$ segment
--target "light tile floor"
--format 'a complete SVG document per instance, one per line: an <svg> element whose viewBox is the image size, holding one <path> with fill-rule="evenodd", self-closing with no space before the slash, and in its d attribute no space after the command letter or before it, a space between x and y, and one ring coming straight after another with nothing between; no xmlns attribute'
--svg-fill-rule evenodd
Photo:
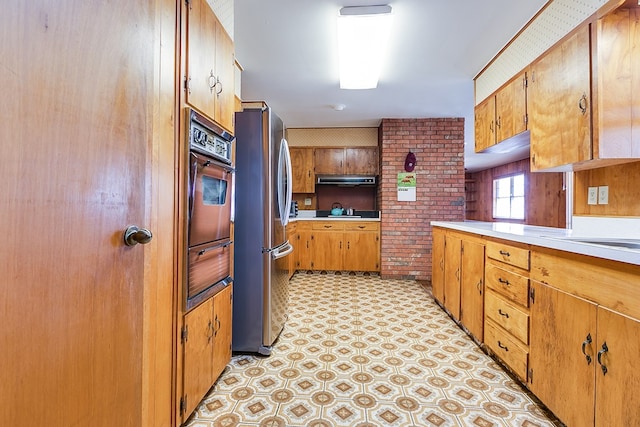
<svg viewBox="0 0 640 427"><path fill-rule="evenodd" d="M215 426L323 427L328 426L419 426L538 427L559 425L541 408L436 305L428 292L418 282L406 280L384 280L376 276L296 273L291 282L290 317L270 356L235 355L226 370L187 423L188 427Z"/></svg>

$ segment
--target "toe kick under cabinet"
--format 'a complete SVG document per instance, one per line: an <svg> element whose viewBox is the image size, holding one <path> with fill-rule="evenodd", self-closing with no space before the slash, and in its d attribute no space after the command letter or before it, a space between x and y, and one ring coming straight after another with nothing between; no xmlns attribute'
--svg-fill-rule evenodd
<svg viewBox="0 0 640 427"><path fill-rule="evenodd" d="M510 368L512 372L523 381L527 380L529 345L529 285L530 251L527 247L515 245L497 241L487 241L486 248L485 283L486 287L485 300L485 331L484 342L486 346Z"/></svg>

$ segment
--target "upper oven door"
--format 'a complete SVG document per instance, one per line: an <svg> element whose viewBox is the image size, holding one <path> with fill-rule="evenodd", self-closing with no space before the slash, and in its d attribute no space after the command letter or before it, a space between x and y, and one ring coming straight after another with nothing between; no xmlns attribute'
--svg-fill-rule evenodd
<svg viewBox="0 0 640 427"><path fill-rule="evenodd" d="M195 246L230 237L230 231L232 171L231 167L215 161L203 155L190 152L189 207L189 247Z"/></svg>

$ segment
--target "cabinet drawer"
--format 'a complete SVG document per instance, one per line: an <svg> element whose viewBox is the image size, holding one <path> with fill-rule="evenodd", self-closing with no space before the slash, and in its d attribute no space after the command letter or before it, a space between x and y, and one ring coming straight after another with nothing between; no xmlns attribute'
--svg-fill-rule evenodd
<svg viewBox="0 0 640 427"><path fill-rule="evenodd" d="M485 325L485 343L504 363L510 367L512 371L524 381L527 379L528 355L528 351L521 347L514 338L490 320L486 320Z"/></svg>
<svg viewBox="0 0 640 427"><path fill-rule="evenodd" d="M312 229L315 230L337 230L341 231L344 230L344 224L340 222L336 221L326 222L322 221L324 222L313 222L312 225Z"/></svg>
<svg viewBox="0 0 640 427"><path fill-rule="evenodd" d="M488 241L486 245L486 251L487 257L493 259L518 267L528 271L530 267L530 250L521 248L498 242Z"/></svg>
<svg viewBox="0 0 640 427"><path fill-rule="evenodd" d="M365 223L361 222L348 222L344 224L344 229L350 231L379 231L379 222L369 222Z"/></svg>
<svg viewBox="0 0 640 427"><path fill-rule="evenodd" d="M529 315L521 310L515 305L503 299L496 293L489 290L485 295L485 315L499 325L524 344L528 346L529 332Z"/></svg>
<svg viewBox="0 0 640 427"><path fill-rule="evenodd" d="M491 262L487 262L485 269L485 281L488 288L493 290L510 300L525 307L528 307L529 282L529 278L498 267Z"/></svg>

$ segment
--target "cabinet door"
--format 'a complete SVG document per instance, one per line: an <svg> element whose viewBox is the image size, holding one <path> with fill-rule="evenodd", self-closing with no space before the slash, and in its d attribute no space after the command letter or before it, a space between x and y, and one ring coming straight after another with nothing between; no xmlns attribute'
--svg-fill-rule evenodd
<svg viewBox="0 0 640 427"><path fill-rule="evenodd" d="M597 317L598 326L597 337L597 344L594 340L594 352L598 353L603 350L604 342L608 351L603 351L600 358L601 366L596 356L594 361L596 365L596 426L631 426L636 425L640 419L640 395L636 392L640 386L640 372L637 367L640 359L640 322L603 308L599 306ZM602 371L602 366L606 366L606 374Z"/></svg>
<svg viewBox="0 0 640 427"><path fill-rule="evenodd" d="M479 341L483 341L484 307L484 245L480 243L462 240L461 275L461 303L460 320L464 325Z"/></svg>
<svg viewBox="0 0 640 427"><path fill-rule="evenodd" d="M298 239L298 232L293 232L288 238L295 250L288 256L284 258L287 260L287 267L289 274L290 279L294 274L297 269L297 258L298 260L297 253L298 255L297 245L299 244Z"/></svg>
<svg viewBox="0 0 640 427"><path fill-rule="evenodd" d="M475 123L475 151L480 152L496 143L495 122L495 96L491 96L484 101L476 106L474 111Z"/></svg>
<svg viewBox="0 0 640 427"><path fill-rule="evenodd" d="M304 270L310 270L314 268L314 265L312 261L313 235L310 230L299 230L298 233L297 240L298 244L295 246L296 258L296 265L297 269Z"/></svg>
<svg viewBox="0 0 640 427"><path fill-rule="evenodd" d="M215 51L217 19L206 0L193 0L187 9L187 102L196 109L211 118L215 119L215 85L216 81L215 68Z"/></svg>
<svg viewBox="0 0 640 427"><path fill-rule="evenodd" d="M232 316L232 285L229 285L213 297L213 348L212 373L213 381L209 384L209 388L222 372L231 359Z"/></svg>
<svg viewBox="0 0 640 427"><path fill-rule="evenodd" d="M290 147L290 151L292 168L292 193L315 193L314 157L313 148L308 148Z"/></svg>
<svg viewBox="0 0 640 427"><path fill-rule="evenodd" d="M579 30L532 65L528 90L531 161L531 171L557 167L591 159L590 43L589 26L584 26Z"/></svg>
<svg viewBox="0 0 640 427"><path fill-rule="evenodd" d="M434 227L433 232L432 257L432 294L435 299L442 304L444 304L444 294L445 272L445 231Z"/></svg>
<svg viewBox="0 0 640 427"><path fill-rule="evenodd" d="M445 238L445 273L444 296L444 304L456 320L460 318L460 290L461 268L461 238L448 235Z"/></svg>
<svg viewBox="0 0 640 427"><path fill-rule="evenodd" d="M184 327L188 330L184 345L183 395L186 399L186 406L183 414L186 419L193 411L214 382L212 366L212 350L213 328L212 314L213 310L213 298L210 298L184 316Z"/></svg>
<svg viewBox="0 0 640 427"><path fill-rule="evenodd" d="M344 244L343 240L344 234L342 231L318 231L313 233L312 238L314 240L313 247L312 257L314 269L319 270L334 270L339 271L343 269L343 262Z"/></svg>
<svg viewBox="0 0 640 427"><path fill-rule="evenodd" d="M370 231L350 231L344 233L344 239L346 243L344 258L344 270L353 271L380 271L380 250L379 233Z"/></svg>
<svg viewBox="0 0 640 427"><path fill-rule="evenodd" d="M378 147L354 147L345 149L345 173L357 175L378 175L379 171L379 162Z"/></svg>
<svg viewBox="0 0 640 427"><path fill-rule="evenodd" d="M523 73L512 80L503 88L496 93L495 101L496 115L496 142L500 142L526 130L526 97L525 74Z"/></svg>
<svg viewBox="0 0 640 427"><path fill-rule="evenodd" d="M232 133L234 129L235 98L235 61L233 41L227 33L222 25L216 20L216 36L215 55L216 59L214 72L217 78L215 90L216 95L215 104L215 119L217 123Z"/></svg>
<svg viewBox="0 0 640 427"><path fill-rule="evenodd" d="M592 303L570 295L537 282L531 282L533 296L530 306L530 368L528 381L530 389L555 414L568 426L594 426L594 413L596 346L596 306ZM592 342L588 344L588 336Z"/></svg>
<svg viewBox="0 0 640 427"><path fill-rule="evenodd" d="M316 148L314 151L314 165L316 174L344 174L344 148Z"/></svg>

